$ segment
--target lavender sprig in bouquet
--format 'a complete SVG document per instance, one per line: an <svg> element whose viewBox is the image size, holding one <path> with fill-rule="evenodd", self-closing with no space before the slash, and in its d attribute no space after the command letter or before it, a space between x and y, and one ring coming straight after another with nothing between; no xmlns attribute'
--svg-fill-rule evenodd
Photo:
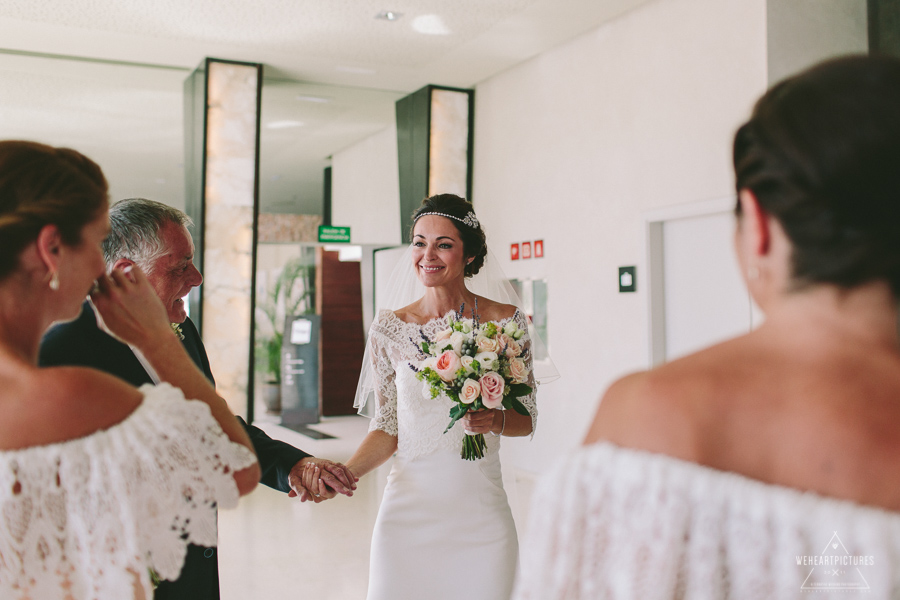
<svg viewBox="0 0 900 600"><path fill-rule="evenodd" d="M492 321L479 323L476 306L470 319L463 316L463 307L450 317L448 329L437 332L432 340L420 331L421 340L412 340L419 350L421 359L418 366L411 365L418 378L428 384L432 399L443 393L455 403L449 412L450 421L444 433L468 412L483 409L512 409L523 415L530 415L518 398L530 393L533 388L526 383L531 371L526 362L528 350L519 342L526 333L512 318L504 324ZM483 434L465 435L461 456L464 460L476 460L484 457L485 441Z"/></svg>

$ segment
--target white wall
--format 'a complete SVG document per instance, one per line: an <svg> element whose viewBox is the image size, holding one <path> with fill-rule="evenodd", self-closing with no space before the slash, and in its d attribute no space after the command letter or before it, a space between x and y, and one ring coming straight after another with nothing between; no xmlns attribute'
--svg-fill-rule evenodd
<svg viewBox="0 0 900 600"><path fill-rule="evenodd" d="M392 126L346 149L334 154L332 158L332 225L351 227L351 243L356 244L391 245L400 243L398 156L396 127Z"/></svg>
<svg viewBox="0 0 900 600"><path fill-rule="evenodd" d="M540 416L535 440L504 440L504 462L519 471L540 472L562 453L580 443L594 413L600 393L617 377L648 365L645 243L641 211L687 202L722 197L734 192L729 153L732 135L766 85L766 0L655 0L590 33L481 83L476 90L474 204L492 245L509 277L543 277L549 281L549 347L562 377L539 391ZM508 259L510 243L543 238L546 258L512 262ZM617 266L637 265L638 293L617 293Z"/></svg>

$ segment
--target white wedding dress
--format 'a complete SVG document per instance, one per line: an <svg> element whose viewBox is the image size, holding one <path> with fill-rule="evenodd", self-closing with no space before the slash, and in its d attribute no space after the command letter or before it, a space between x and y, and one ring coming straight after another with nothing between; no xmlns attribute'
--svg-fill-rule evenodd
<svg viewBox="0 0 900 600"><path fill-rule="evenodd" d="M420 331L430 337L449 326L447 316L421 325L400 321L392 311L381 310L369 333L377 383L377 409L370 427L398 437L398 447L374 529L371 552L368 600L506 600L510 597L517 564L518 544L514 522L503 486L499 458L500 437L485 435L487 446L485 458L470 462L460 457L464 433L461 421L444 435L453 402L442 395L433 400L424 383L417 380L409 364L417 362L415 340L420 340ZM535 419L537 413L533 393L520 399ZM518 312L513 318L523 330L527 325Z"/></svg>

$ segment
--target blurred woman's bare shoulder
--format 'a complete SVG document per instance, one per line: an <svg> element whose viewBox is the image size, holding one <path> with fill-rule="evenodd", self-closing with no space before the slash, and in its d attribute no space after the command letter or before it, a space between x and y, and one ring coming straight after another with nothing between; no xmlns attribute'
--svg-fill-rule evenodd
<svg viewBox="0 0 900 600"><path fill-rule="evenodd" d="M740 345L727 342L646 371L633 373L615 381L604 394L585 440L585 444L603 441L607 441L623 446L663 453L687 460L697 460L701 451L703 417L710 399L727 398L740 378L741 365L735 368L735 356L741 354Z"/></svg>
<svg viewBox="0 0 900 600"><path fill-rule="evenodd" d="M92 369L80 367L36 368L18 380L14 390L3 395L5 418L0 430L0 448L11 449L62 442L83 437L118 424L128 417L141 403L142 395L137 389L111 375ZM46 415L54 415L51 420Z"/></svg>

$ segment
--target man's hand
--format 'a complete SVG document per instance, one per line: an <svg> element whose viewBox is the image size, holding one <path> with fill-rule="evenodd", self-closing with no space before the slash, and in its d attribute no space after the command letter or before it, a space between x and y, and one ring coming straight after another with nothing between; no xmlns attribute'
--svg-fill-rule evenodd
<svg viewBox="0 0 900 600"><path fill-rule="evenodd" d="M299 496L302 502L309 500L318 503L332 498L339 493L349 496L353 495L358 480L345 465L330 460L312 457L306 457L296 463L289 474L289 479L291 490L288 495L292 497Z"/></svg>

